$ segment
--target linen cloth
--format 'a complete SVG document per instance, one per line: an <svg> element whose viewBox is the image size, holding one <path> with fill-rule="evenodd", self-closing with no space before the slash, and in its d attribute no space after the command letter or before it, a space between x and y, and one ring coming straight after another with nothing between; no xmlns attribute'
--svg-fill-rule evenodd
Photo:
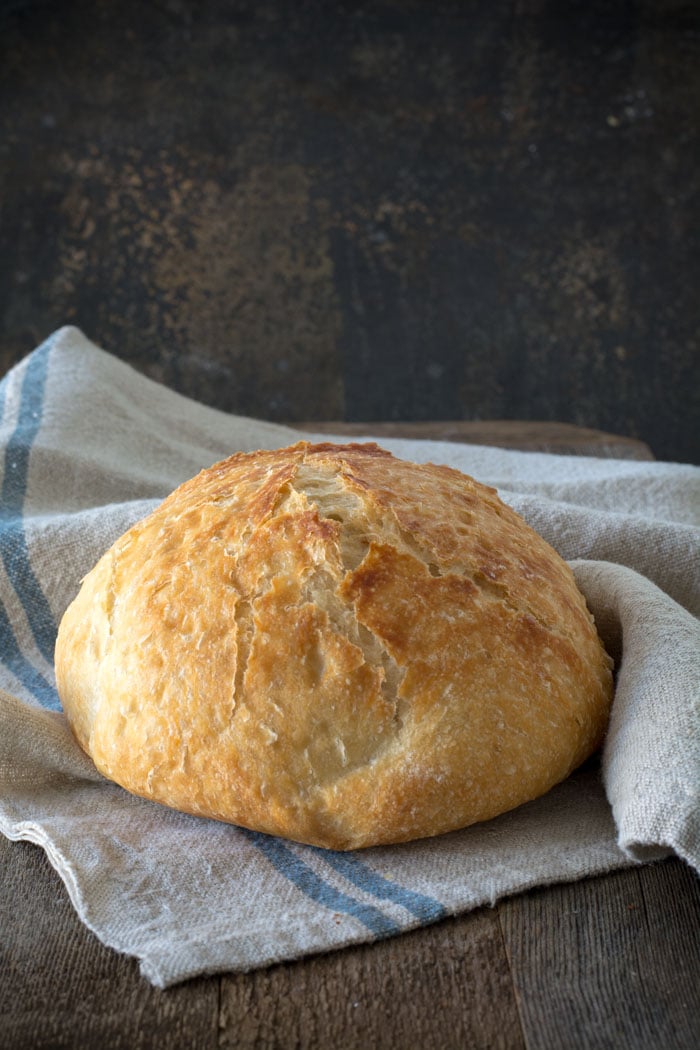
<svg viewBox="0 0 700 1050"><path fill-rule="evenodd" d="M398 933L540 884L576 879L675 853L698 869L700 862L700 469L687 465L546 455L425 441L383 440L381 444L407 459L448 463L490 484L571 563L616 667L616 694L601 762L591 761L546 796L492 821L430 840L345 854L325 851L179 813L134 797L102 778L76 745L60 710L52 665L56 626L88 569L117 537L187 477L235 451L284 446L300 438L296 430L213 411L155 383L90 343L76 328L63 328L25 359L0 383L0 659L0 829L7 837L40 843L63 880L79 916L106 945L139 958L143 974L161 988L203 972L241 970Z"/></svg>

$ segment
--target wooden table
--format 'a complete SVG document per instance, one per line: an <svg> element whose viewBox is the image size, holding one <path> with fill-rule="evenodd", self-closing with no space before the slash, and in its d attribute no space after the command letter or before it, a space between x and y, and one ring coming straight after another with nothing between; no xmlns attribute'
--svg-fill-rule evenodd
<svg viewBox="0 0 700 1050"><path fill-rule="evenodd" d="M545 887L393 939L275 966L255 972L197 979L162 993L139 977L137 962L103 947L76 917L64 888L41 849L28 843L10 843L0 836L0 1048L28 1048L159 1048L331 1048L337 1050L464 1048L553 1048L654 1048L695 1050L700 1043L700 880L683 862L673 859L575 883ZM558 451L650 458L645 445L593 431L557 433L553 424L518 435L518 425L499 424L478 434L467 424L419 424L420 436L472 439ZM353 433L353 427L326 423L328 431Z"/></svg>

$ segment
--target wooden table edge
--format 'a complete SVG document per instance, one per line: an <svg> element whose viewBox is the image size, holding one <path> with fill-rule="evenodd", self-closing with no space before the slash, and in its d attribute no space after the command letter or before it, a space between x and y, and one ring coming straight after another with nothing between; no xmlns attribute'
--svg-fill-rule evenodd
<svg viewBox="0 0 700 1050"><path fill-rule="evenodd" d="M479 421L354 421L324 420L287 423L291 428L312 433L354 437L398 438L441 441L483 445L520 451L543 452L564 455L578 455L641 460L651 460L655 458L649 446L639 439L571 424L558 422L501 420Z"/></svg>

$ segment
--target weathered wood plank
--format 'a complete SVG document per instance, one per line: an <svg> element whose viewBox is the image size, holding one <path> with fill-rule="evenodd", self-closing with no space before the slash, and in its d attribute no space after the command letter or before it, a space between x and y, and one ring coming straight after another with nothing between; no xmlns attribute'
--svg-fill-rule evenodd
<svg viewBox="0 0 700 1050"><path fill-rule="evenodd" d="M333 1046L335 1050L359 1047L398 1048L410 1045L547 1048L560 1046L694 1050L700 1028L700 880L681 862L673 861L568 885L543 888L502 903L497 911L482 910L397 939L223 979L220 1016L217 978L193 981L166 992L157 992L139 977L135 962L105 949L76 918L62 885L39 848L0 840L0 1018L0 1047L210 1047L219 1046L260 1048ZM523 1043L511 974L527 1040ZM499 915L508 956L503 952Z"/></svg>
<svg viewBox="0 0 700 1050"><path fill-rule="evenodd" d="M386 437L437 440L518 449L524 451L539 451L575 455L586 455L613 458L651 460L655 457L644 441L566 423L507 420L484 421L366 422L350 422L333 421L294 423L295 428L315 432L354 436L371 434L379 438Z"/></svg>
<svg viewBox="0 0 700 1050"><path fill-rule="evenodd" d="M222 980L221 1048L273 1050L331 1047L336 1050L406 1050L410 1047L425 1047L518 1050L524 1045L496 910L483 909L385 942L361 946L245 975L227 976Z"/></svg>
<svg viewBox="0 0 700 1050"><path fill-rule="evenodd" d="M79 920L70 903L65 888L40 848L27 843L10 843L0 835L0 1047L4 1050L79 1048L83 1050L145 1050L154 1046L162 1050L214 1050L217 1044L219 978L199 979L165 992L154 989L139 974L136 962L104 947Z"/></svg>
<svg viewBox="0 0 700 1050"><path fill-rule="evenodd" d="M681 861L671 860L656 865L535 891L502 903L499 911L528 1050L555 1050L572 1046L608 1050L696 1050L700 1029L700 882Z"/></svg>
<svg viewBox="0 0 700 1050"><path fill-rule="evenodd" d="M688 866L678 861L640 868L637 872L644 904L645 936L637 943L640 988L647 1001L654 1004L657 1025L664 1034L663 1045L670 1048L679 1047L697 1048L700 1043L700 880Z"/></svg>
<svg viewBox="0 0 700 1050"><path fill-rule="evenodd" d="M60 880L39 847L0 839L0 926L4 932L0 952L0 1047L10 1049L51 1047L126 1048L215 1047L222 1047L356 1047L401 1048L411 1045L424 1045L520 1048L524 1046L496 911L484 910L388 941L308 959L258 972L224 977L219 1013L219 978L196 980L161 993L139 977L136 961L107 950L77 919Z"/></svg>

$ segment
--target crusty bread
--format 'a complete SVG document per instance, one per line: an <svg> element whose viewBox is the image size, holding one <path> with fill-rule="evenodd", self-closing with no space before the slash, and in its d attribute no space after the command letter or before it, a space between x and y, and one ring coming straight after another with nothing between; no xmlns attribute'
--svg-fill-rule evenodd
<svg viewBox="0 0 700 1050"><path fill-rule="evenodd" d="M156 511L121 537L90 572L60 626L55 658L59 694L78 740L104 774L130 791L176 808L320 846L347 849L431 836L493 817L543 793L564 778L602 742L613 688L609 661L570 569L560 557L488 488L448 467L403 462L375 445L298 444L291 448L234 455L180 486Z"/></svg>

